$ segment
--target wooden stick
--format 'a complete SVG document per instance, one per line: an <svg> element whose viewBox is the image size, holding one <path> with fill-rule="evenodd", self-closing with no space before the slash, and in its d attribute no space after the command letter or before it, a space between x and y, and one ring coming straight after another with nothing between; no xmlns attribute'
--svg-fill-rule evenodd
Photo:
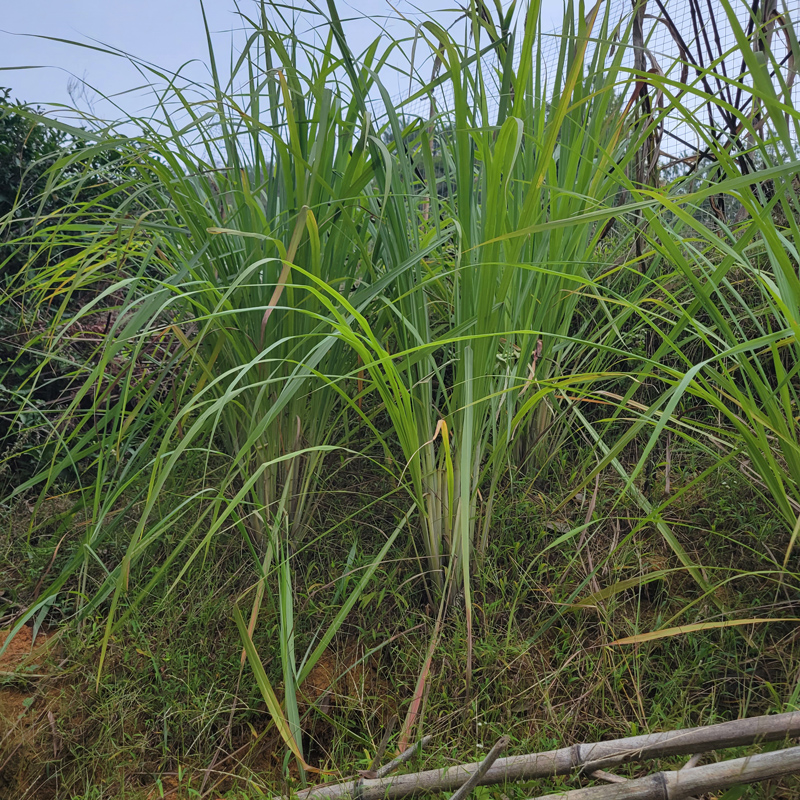
<svg viewBox="0 0 800 800"><path fill-rule="evenodd" d="M704 755L703 753L696 753L691 756L691 758L679 769L684 770L691 769L698 766ZM689 800L699 800L699 798L692 796L686 799Z"/></svg>
<svg viewBox="0 0 800 800"><path fill-rule="evenodd" d="M629 779L601 770L596 770L590 774L589 777L609 783L627 783Z"/></svg>
<svg viewBox="0 0 800 800"><path fill-rule="evenodd" d="M398 719L397 715L393 715L389 720L386 726L384 734L368 770L364 771L358 769L357 772L361 778L358 785L360 786L364 779L374 779L378 777L383 777L377 774L384 756L395 725ZM358 789L355 793L358 794Z"/></svg>
<svg viewBox="0 0 800 800"><path fill-rule="evenodd" d="M756 782L800 772L800 746L787 749L754 755L688 769L661 772L641 778L605 786L583 788L539 797L535 800L678 800L711 791L723 790L740 784Z"/></svg>
<svg viewBox="0 0 800 800"><path fill-rule="evenodd" d="M394 759L376 771L377 776L375 780L381 780L386 777L397 768L412 758L414 754L422 750L431 741L433 737L429 735L424 737L415 743Z"/></svg>
<svg viewBox="0 0 800 800"><path fill-rule="evenodd" d="M703 753L694 753L687 763L682 766L681 769L690 769L698 766L703 756Z"/></svg>
<svg viewBox="0 0 800 800"><path fill-rule="evenodd" d="M800 735L800 712L788 712L783 714L758 717L694 728L636 736L618 740L576 745L548 752L499 758L479 782L480 786L568 774L579 769L587 773L624 763L668 756L706 752L711 750L777 740ZM429 791L453 791L465 783L481 764L473 763L380 779L363 780L358 787L360 800L391 800ZM357 780L342 783L318 785L299 792L297 796L300 800L338 800L353 796Z"/></svg>
<svg viewBox="0 0 800 800"><path fill-rule="evenodd" d="M469 794L482 778L509 744L510 740L509 736L503 736L496 742L478 768L464 784L451 796L450 800L466 800Z"/></svg>

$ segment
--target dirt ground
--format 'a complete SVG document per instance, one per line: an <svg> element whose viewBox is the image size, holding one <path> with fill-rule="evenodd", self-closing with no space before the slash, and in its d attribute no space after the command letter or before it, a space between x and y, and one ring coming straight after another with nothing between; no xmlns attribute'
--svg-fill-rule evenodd
<svg viewBox="0 0 800 800"><path fill-rule="evenodd" d="M45 659L51 662L57 638L40 629L34 639L32 626L25 626L17 632L0 658L0 800L18 798L24 795L27 781L36 779L34 766L42 763L43 750L47 746L49 758L58 758L61 743L56 720L60 691L55 682L39 685L41 678L51 677L50 668L44 666ZM0 631L0 646L4 645L11 631ZM50 740L49 747L45 744L43 733ZM49 796L47 792L36 797Z"/></svg>

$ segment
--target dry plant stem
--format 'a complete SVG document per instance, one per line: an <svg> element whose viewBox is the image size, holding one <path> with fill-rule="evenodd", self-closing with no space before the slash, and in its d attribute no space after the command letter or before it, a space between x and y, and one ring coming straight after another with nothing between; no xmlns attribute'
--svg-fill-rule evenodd
<svg viewBox="0 0 800 800"><path fill-rule="evenodd" d="M433 736L425 736L410 747L394 759L376 771L377 776L376 780L380 780L388 775L400 766L410 760L416 753L421 751L432 740Z"/></svg>
<svg viewBox="0 0 800 800"><path fill-rule="evenodd" d="M398 720L397 715L393 715L387 723L384 735L379 745L374 758L369 769L377 774L380 768L380 763L382 760L386 751L389 741L394 731L394 728Z"/></svg>
<svg viewBox="0 0 800 800"><path fill-rule="evenodd" d="M784 714L756 717L708 726L636 736L618 740L576 745L542 753L499 758L478 783L485 785L564 775L579 770L589 773L618 764L674 755L693 754L711 750L777 740L800 735L800 712L789 712ZM452 767L396 776L389 779L366 780L358 786L358 796L363 800L406 797L418 793L436 791L452 791L463 785L480 767L480 762ZM300 792L297 796L303 800L336 800L353 796L357 781L349 781L344 783L321 785Z"/></svg>
<svg viewBox="0 0 800 800"><path fill-rule="evenodd" d="M57 759L62 743L60 735L59 735L56 722L55 717L52 711L48 709L47 716L50 725L52 736L53 759Z"/></svg>
<svg viewBox="0 0 800 800"><path fill-rule="evenodd" d="M233 701L224 735L221 739L213 758L204 772L200 790L202 798L206 796L205 788L212 772L217 764L219 758L225 742L230 738L235 713L238 703L238 695L244 666L240 664L239 672Z"/></svg>
<svg viewBox="0 0 800 800"><path fill-rule="evenodd" d="M666 437L665 473L665 488L664 490L666 495L671 495L671 459L672 455L671 438L671 432L668 430Z"/></svg>
<svg viewBox="0 0 800 800"><path fill-rule="evenodd" d="M494 745L473 775L453 794L450 800L465 800L473 789L507 747L510 741L510 737L504 735Z"/></svg>
<svg viewBox="0 0 800 800"><path fill-rule="evenodd" d="M535 800L680 800L711 791L717 791L741 784L762 781L800 772L800 746L788 749L755 755L692 768L658 773L641 778L607 786L583 788L539 797Z"/></svg>
<svg viewBox="0 0 800 800"><path fill-rule="evenodd" d="M445 596L440 604L434 629L423 665L418 677L411 703L399 735L398 750L402 753L407 747L414 727L421 716L420 709L425 693L425 688L430 672L431 664L438 642L445 611L448 604Z"/></svg>
<svg viewBox="0 0 800 800"><path fill-rule="evenodd" d="M589 504L585 518L584 525L586 526L581 534L578 550L582 561L583 559L583 544L586 538L588 527L592 519L596 504L599 491L599 486L600 474L598 473L595 478L595 486ZM600 587L594 568L591 550L588 546L585 554L587 554L588 570L584 564L587 574L591 574L591 587L593 593L599 593Z"/></svg>

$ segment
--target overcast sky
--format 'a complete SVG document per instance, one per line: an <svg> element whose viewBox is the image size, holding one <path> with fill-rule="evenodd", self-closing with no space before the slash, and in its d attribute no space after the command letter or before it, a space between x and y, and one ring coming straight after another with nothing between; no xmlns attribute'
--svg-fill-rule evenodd
<svg viewBox="0 0 800 800"><path fill-rule="evenodd" d="M128 93L146 81L129 61L88 48L109 46L173 72L187 62L194 61L187 74L202 81L207 74L205 29L199 0L29 0L21 2L5 1L0 22L0 86L11 87L13 99L40 105L73 104L69 92L70 79L84 80L89 88L78 104L85 109L89 98L98 116L116 117L113 107L103 102L99 95L116 96L122 107L138 113L147 104L142 93ZM397 12L419 21L421 9L445 25L454 21L454 14L440 9L457 7L455 0L391 0L343 0L336 5L342 18L351 18L346 27L349 44L357 53L379 34L381 27L397 39L411 34L412 30ZM232 43L241 42L242 21L237 15L234 0L206 0L206 12L217 52L228 55ZM562 0L543 0L543 29L552 30L562 16ZM298 10L299 28L310 28L314 19ZM256 8L255 0L242 0L239 7L247 14ZM38 37L51 37L82 42L86 48ZM284 0L285 4L301 9L304 0ZM392 94L402 92L400 80L388 88Z"/></svg>

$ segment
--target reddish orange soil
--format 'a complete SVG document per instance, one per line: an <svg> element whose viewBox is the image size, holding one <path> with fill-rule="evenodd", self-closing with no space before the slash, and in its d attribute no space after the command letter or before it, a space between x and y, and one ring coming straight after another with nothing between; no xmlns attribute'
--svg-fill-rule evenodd
<svg viewBox="0 0 800 800"><path fill-rule="evenodd" d="M46 707L52 698L37 693L37 689L24 681L14 681L0 687L0 800L19 796L22 788L21 782L37 749L35 744L38 732L42 725L50 727ZM15 673L23 675L37 672L37 666L42 665L50 643L51 635L44 631L39 631L34 642L32 627L26 626L17 632L0 658L0 678L13 678ZM0 647L6 643L10 630L0 631ZM57 751L57 744L50 745Z"/></svg>

